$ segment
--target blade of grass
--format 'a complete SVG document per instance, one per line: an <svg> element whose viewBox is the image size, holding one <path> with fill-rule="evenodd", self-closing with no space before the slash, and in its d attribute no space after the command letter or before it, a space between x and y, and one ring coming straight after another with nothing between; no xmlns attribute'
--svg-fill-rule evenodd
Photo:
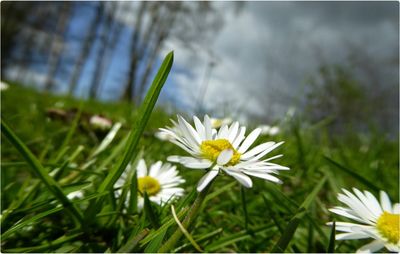
<svg viewBox="0 0 400 254"><path fill-rule="evenodd" d="M68 236L65 235L49 243L42 245L38 246L26 247L2 250L2 251L7 252L15 253L34 252L38 253L39 252L51 252L51 249L57 247L78 237L82 235L82 233L81 232Z"/></svg>
<svg viewBox="0 0 400 254"><path fill-rule="evenodd" d="M98 189L97 191L100 193L112 188L115 183L121 175L131 160L134 154L143 132L152 112L162 88L167 78L173 63L173 52L170 52L165 58L142 104L139 110L138 116L132 127L128 140L126 148L123 155L116 165L109 173ZM89 221L93 216L101 207L103 199L100 199L90 205L85 216Z"/></svg>
<svg viewBox="0 0 400 254"><path fill-rule="evenodd" d="M197 239L197 242L202 242L207 240L215 236L216 235L220 234L223 230L222 228L218 228L218 229L204 235L203 235ZM191 245L191 243L186 243L172 251L173 253L177 253L182 251L181 250Z"/></svg>
<svg viewBox="0 0 400 254"><path fill-rule="evenodd" d="M20 140L3 120L1 118L1 131L7 138L17 149L31 167L30 167L33 171L42 181L48 189L60 202L70 213L74 220L78 221L82 225L84 221L81 213L76 206L72 203L70 201L63 192L61 188L57 182L52 178L48 174L44 168L35 156L24 143Z"/></svg>
<svg viewBox="0 0 400 254"><path fill-rule="evenodd" d="M54 160L50 161L53 163L57 163L61 158L64 154L67 147L71 139L72 138L79 123L79 121L83 107L84 103L84 100L82 100L79 106L79 109L75 116L75 117L69 130L60 148L59 147L59 151Z"/></svg>
<svg viewBox="0 0 400 254"><path fill-rule="evenodd" d="M327 249L327 253L334 253L335 249L335 233L336 229L335 222L334 220L333 223L330 236L329 244Z"/></svg>
<svg viewBox="0 0 400 254"><path fill-rule="evenodd" d="M167 229L175 223L173 222L175 222L173 218L169 218L171 219L162 222L162 226L157 230L156 231L152 231L146 238L141 241L141 245L142 247L151 241L155 238L162 232L165 230L165 233ZM187 207L185 208L184 208L179 212L178 213L178 218L182 218L188 211L190 209Z"/></svg>
<svg viewBox="0 0 400 254"><path fill-rule="evenodd" d="M311 203L315 198L324 184L327 178L327 176L325 176L314 188L311 193L307 196L303 203L300 206L297 212L292 218L287 225L283 233L278 241L273 248L271 252L284 252L293 237L294 234L298 226L306 212Z"/></svg>
<svg viewBox="0 0 400 254"><path fill-rule="evenodd" d="M159 223L158 218L149 198L147 192L145 192L143 193L144 203L144 209L146 218L150 221L151 225L156 229L159 228Z"/></svg>
<svg viewBox="0 0 400 254"><path fill-rule="evenodd" d="M182 232L193 246L194 246L197 251L202 252L204 252L203 251L190 234L183 226L181 222L179 220L176 215L175 210L173 205L171 205L171 210L173 217L175 220L175 221L181 230Z"/></svg>
<svg viewBox="0 0 400 254"><path fill-rule="evenodd" d="M382 189L376 186L376 185L365 178L352 170L340 164L327 156L324 156L324 158L343 172L344 172L356 179L371 189L372 189L378 192Z"/></svg>
<svg viewBox="0 0 400 254"><path fill-rule="evenodd" d="M127 240L127 243L118 250L117 253L129 253L133 251L134 249L143 238L149 233L149 229L146 228L137 235Z"/></svg>
<svg viewBox="0 0 400 254"><path fill-rule="evenodd" d="M245 191L243 186L241 186L241 197L242 205L245 221L245 229L248 230L248 221L249 221L248 217L247 204L246 200Z"/></svg>
<svg viewBox="0 0 400 254"><path fill-rule="evenodd" d="M103 140L101 143L92 154L92 155L88 156L91 158L96 156L106 149L108 146L113 140L122 125L121 123L117 122L112 128L107 135Z"/></svg>
<svg viewBox="0 0 400 254"><path fill-rule="evenodd" d="M259 233L264 232L271 229L271 233L274 228L272 224L273 223L269 223L253 229L252 230L252 234L250 234L245 230L243 230L239 232L220 239L207 246L205 250L207 252L218 252L223 247L237 242L245 239L252 238Z"/></svg>

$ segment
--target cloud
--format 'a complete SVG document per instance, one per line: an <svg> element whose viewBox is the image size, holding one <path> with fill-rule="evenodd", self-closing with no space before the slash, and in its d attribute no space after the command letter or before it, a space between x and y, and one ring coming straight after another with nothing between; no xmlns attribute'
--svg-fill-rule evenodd
<svg viewBox="0 0 400 254"><path fill-rule="evenodd" d="M278 117L290 107L298 105L295 98L304 95L304 80L317 69L322 62L333 63L342 63L346 61L349 51L349 45L361 46L376 59L382 59L397 52L398 37L397 28L398 13L393 3L381 3L359 2L355 3L337 2L326 3L316 2L247 2L240 14L234 13L232 2L213 3L224 16L225 24L222 30L216 34L215 39L206 45L215 55L209 55L205 49L195 57L192 51L183 49L173 40L168 41L164 50L175 48L175 67L180 68L185 67L188 72L172 73L173 80L181 91L180 98L186 106L194 110L205 87L204 105L210 109L216 109L217 114L236 113L248 113ZM208 81L205 75L210 61L215 62Z"/></svg>

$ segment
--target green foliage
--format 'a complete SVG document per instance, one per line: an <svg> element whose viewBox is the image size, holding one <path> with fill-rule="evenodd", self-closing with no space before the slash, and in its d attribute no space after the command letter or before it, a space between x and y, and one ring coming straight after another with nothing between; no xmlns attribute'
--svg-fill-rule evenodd
<svg viewBox="0 0 400 254"><path fill-rule="evenodd" d="M7 125L2 126L1 173L1 204L2 252L157 252L161 250L176 252L198 252L190 241L195 243L206 252L270 252L274 250L292 252L354 252L362 243L358 241L334 242L335 230L325 224L335 219L327 209L339 204L336 197L341 188L355 187L372 191L375 195L380 187L388 192L393 201L398 201L398 177L399 153L397 140L390 140L380 133L361 134L354 131L340 137L332 135L327 127L330 120L325 118L314 125L293 117L282 124L282 132L277 136L260 138L259 143L270 140L286 142L274 153L283 153L284 157L276 161L292 169L279 175L284 183L280 185L254 178L254 186L250 189L244 189L230 177L221 175L216 178L202 202L196 202L199 196L194 188L204 172L200 170L190 170L178 165L180 173L186 181L183 185L186 195L170 204L160 207L146 200L143 211L137 205L137 177L134 171L120 188L114 188L113 183L122 167L131 164L134 168L140 156L150 163L165 159L169 155L183 153L175 145L156 139L153 134L157 128L167 126L170 115L158 107L150 114L159 90L150 90L155 96L139 111L124 103L102 103L91 101L84 102L60 96L43 95L14 84L10 89L2 92L2 118ZM121 124L107 133L99 133L84 122L86 114L101 114ZM49 118L46 112L48 108L81 109L81 117L72 117L70 122ZM96 203L102 205L91 214L89 229L75 223L67 209L76 209L78 214L85 211ZM176 216L188 233L185 238L171 212L171 205L175 206ZM83 191L84 197L65 201L66 195L79 190ZM22 107L17 101L25 102ZM158 86L164 81L159 79ZM175 239L170 245L169 239Z"/></svg>

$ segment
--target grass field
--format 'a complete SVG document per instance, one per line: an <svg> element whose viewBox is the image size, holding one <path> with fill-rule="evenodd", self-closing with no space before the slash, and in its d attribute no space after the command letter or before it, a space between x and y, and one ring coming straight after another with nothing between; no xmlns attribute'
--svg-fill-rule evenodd
<svg viewBox="0 0 400 254"><path fill-rule="evenodd" d="M391 140L383 133L355 133L350 130L345 135L335 136L328 131L329 120L316 123L304 122L299 114L291 118L282 118L279 124L281 131L278 135L259 138L256 142L285 141L273 154L284 154L275 162L291 168L278 176L284 183L276 184L253 177L253 188L245 189L231 177L222 174L216 178L195 219L188 229L189 237L182 236L171 246L164 245L174 232L179 230L172 215L170 205L161 206L146 203L144 210L138 210L135 204L126 205L123 199L128 192L136 193L137 187L132 176L122 188L122 197L117 197L112 188L111 172L116 175L127 162L134 165L141 156L148 164L160 160L165 161L169 155L185 154L180 148L168 142L153 137L158 128L170 125L169 118L176 118L157 108L153 111L142 133L139 121L144 113L125 103L106 103L91 101L82 102L62 96L46 95L21 86L12 85L9 89L1 92L1 107L2 119L22 142L19 150L7 135L2 135L1 156L1 247L2 252L157 252L161 249L170 252L319 252L332 251L332 243L336 252L353 252L370 240L331 241L331 228L325 224L333 220L344 220L335 216L327 209L340 204L336 197L342 188L368 190L377 195L380 190L385 190L393 202L398 202L399 176L398 168L399 160L398 140ZM180 174L187 181L182 185L186 194L173 202L178 217L181 222L197 196L196 185L205 172L177 166ZM101 114L123 125L114 138L100 153L94 153L107 133L94 129L84 118L92 114ZM46 112L49 108L67 110L74 108L82 111L67 120L51 119ZM83 190L84 197L65 201L66 195L77 190ZM129 135L131 130L139 136L135 138ZM248 131L256 127L249 123ZM197 250L189 239L198 244Z"/></svg>

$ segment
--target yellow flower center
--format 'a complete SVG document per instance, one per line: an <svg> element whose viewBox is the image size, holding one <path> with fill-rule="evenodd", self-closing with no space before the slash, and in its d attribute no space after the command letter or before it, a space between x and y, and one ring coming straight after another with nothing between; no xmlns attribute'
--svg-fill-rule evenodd
<svg viewBox="0 0 400 254"><path fill-rule="evenodd" d="M143 177L139 177L138 180L138 188L141 194L143 194L145 191L148 195L149 196L153 196L157 194L160 191L161 187L158 180L150 176L145 176Z"/></svg>
<svg viewBox="0 0 400 254"><path fill-rule="evenodd" d="M235 165L239 163L241 154L235 149L234 149L232 145L228 140L224 139L218 139L216 140L207 140L202 142L200 146L200 149L203 157L212 161L216 161L218 157L223 150L230 149L233 151L233 155L231 159L226 165L231 165L229 166Z"/></svg>
<svg viewBox="0 0 400 254"><path fill-rule="evenodd" d="M377 228L380 233L385 237L387 238L390 243L392 243L397 244L400 240L400 234L399 230L400 226L400 214L392 214L385 211L379 218L377 222Z"/></svg>

